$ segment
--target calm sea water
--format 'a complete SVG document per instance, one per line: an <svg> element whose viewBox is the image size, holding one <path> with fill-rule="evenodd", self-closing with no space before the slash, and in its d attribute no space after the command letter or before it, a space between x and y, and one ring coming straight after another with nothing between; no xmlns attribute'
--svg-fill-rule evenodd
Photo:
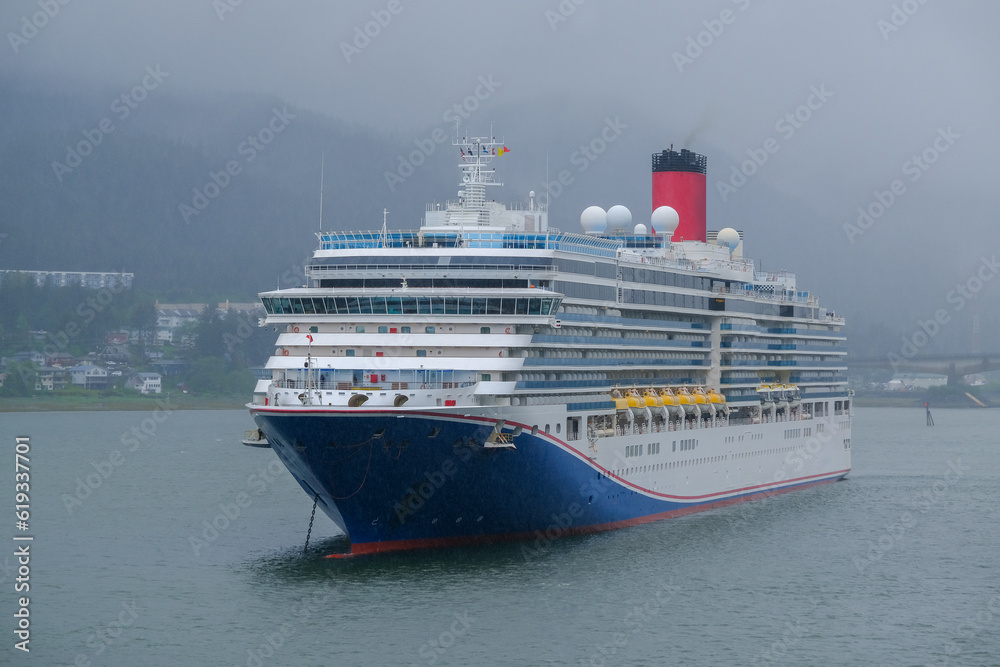
<svg viewBox="0 0 1000 667"><path fill-rule="evenodd" d="M519 544L336 560L321 557L348 547L324 515L317 516L308 555L302 552L312 504L283 468L270 467L274 454L238 443L251 421L244 411L151 413L0 413L4 473L0 477L0 505L8 519L0 534L0 603L4 620L0 663L46 665L764 665L998 665L1000 657L1000 410L935 411L936 427L926 427L920 410L859 408L853 440L854 469L848 481L620 531L556 541L528 558ZM14 436L31 438L30 655L14 649L15 576Z"/></svg>

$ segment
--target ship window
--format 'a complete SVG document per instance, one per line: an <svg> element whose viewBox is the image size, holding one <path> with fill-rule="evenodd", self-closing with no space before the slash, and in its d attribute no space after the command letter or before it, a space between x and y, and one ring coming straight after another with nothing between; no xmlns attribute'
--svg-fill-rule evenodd
<svg viewBox="0 0 1000 667"><path fill-rule="evenodd" d="M537 298L529 298L528 301L528 314L537 315L541 313L541 299Z"/></svg>
<svg viewBox="0 0 1000 667"><path fill-rule="evenodd" d="M550 430L550 425L548 424L546 424L544 430L545 433L548 433Z"/></svg>
<svg viewBox="0 0 1000 667"><path fill-rule="evenodd" d="M350 357L354 357L355 355L355 350L353 349L347 349L345 353L346 356Z"/></svg>
<svg viewBox="0 0 1000 667"><path fill-rule="evenodd" d="M426 357L427 355L427 351L418 349L417 351L416 349L416 356L419 357Z"/></svg>
<svg viewBox="0 0 1000 667"><path fill-rule="evenodd" d="M483 326L480 330L481 334L489 334L490 332L490 327Z"/></svg>
<svg viewBox="0 0 1000 667"><path fill-rule="evenodd" d="M491 298L486 300L486 305L487 309L486 313L490 315L494 315L501 314L501 298Z"/></svg>
<svg viewBox="0 0 1000 667"><path fill-rule="evenodd" d="M476 297L472 299L472 314L479 315L487 313L487 299L485 298Z"/></svg>
<svg viewBox="0 0 1000 667"><path fill-rule="evenodd" d="M517 298L515 304L515 314L523 315L528 313L528 298Z"/></svg>
<svg viewBox="0 0 1000 667"><path fill-rule="evenodd" d="M402 314L402 308L401 301L400 297L387 297L386 299L387 309L389 314Z"/></svg>
<svg viewBox="0 0 1000 667"><path fill-rule="evenodd" d="M541 315L548 315L550 311L552 304L552 299L545 298L541 300Z"/></svg>
<svg viewBox="0 0 1000 667"><path fill-rule="evenodd" d="M558 423L556 425L556 432L557 434L561 432L561 425L562 424Z"/></svg>
<svg viewBox="0 0 1000 667"><path fill-rule="evenodd" d="M379 326L378 329L378 333L388 333L388 327L386 326Z"/></svg>
<svg viewBox="0 0 1000 667"><path fill-rule="evenodd" d="M410 333L412 329L408 326L403 326L401 327L400 328L400 332L403 333Z"/></svg>
<svg viewBox="0 0 1000 667"><path fill-rule="evenodd" d="M387 314L386 297L371 297L372 311L373 314Z"/></svg>
<svg viewBox="0 0 1000 667"><path fill-rule="evenodd" d="M417 314L417 303L415 298L411 297L402 298L402 310L404 314Z"/></svg>
<svg viewBox="0 0 1000 667"><path fill-rule="evenodd" d="M459 314L463 314L467 315L472 313L472 297L460 297L458 302L459 304Z"/></svg>
<svg viewBox="0 0 1000 667"><path fill-rule="evenodd" d="M482 381L490 381L491 379L491 374L485 373L483 374L482 375Z"/></svg>
<svg viewBox="0 0 1000 667"><path fill-rule="evenodd" d="M428 333L435 333L436 329L434 326L428 326L426 327L425 328L425 332Z"/></svg>
<svg viewBox="0 0 1000 667"><path fill-rule="evenodd" d="M365 333L365 326L357 326L356 328L356 332L359 333Z"/></svg>
<svg viewBox="0 0 1000 667"><path fill-rule="evenodd" d="M444 314L458 314L458 298L449 296L444 298Z"/></svg>
<svg viewBox="0 0 1000 667"><path fill-rule="evenodd" d="M538 433L538 425L533 425L531 429L531 435L536 436Z"/></svg>

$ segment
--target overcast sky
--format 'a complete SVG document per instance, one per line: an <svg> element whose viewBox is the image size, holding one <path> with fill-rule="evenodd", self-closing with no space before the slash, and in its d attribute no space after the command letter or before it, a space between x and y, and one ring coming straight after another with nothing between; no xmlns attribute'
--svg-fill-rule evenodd
<svg viewBox="0 0 1000 667"><path fill-rule="evenodd" d="M294 104L338 118L417 137L426 127L439 126L448 110L479 90L484 106L521 107L528 118L540 98L564 94L605 109L639 109L686 134L672 140L716 147L728 158L710 164L710 207L739 206L739 196L724 197L718 187L752 151L759 155L770 139L773 152L753 178L799 200L827 224L842 229L836 251L846 264L892 255L934 268L934 282L921 286L943 297L951 282L969 277L981 255L995 252L1000 238L995 222L1000 199L994 176L1000 139L1000 43L994 36L1000 21L1000 3L988 0L848 0L805 2L754 0L600 2L596 0L510 1L506 2L389 0L354 2L235 0L108 1L6 0L0 11L5 40L0 49L0 71L63 91L107 84L126 89L141 83L146 66L161 66L174 92L245 91L272 93ZM869 208L898 179L904 190L866 233L852 238L844 226L857 222L857 207ZM649 153L663 148L668 137L648 137ZM907 161L925 152L935 162L921 166ZM558 132L560 118L543 119ZM779 123L787 114L800 118Z"/></svg>

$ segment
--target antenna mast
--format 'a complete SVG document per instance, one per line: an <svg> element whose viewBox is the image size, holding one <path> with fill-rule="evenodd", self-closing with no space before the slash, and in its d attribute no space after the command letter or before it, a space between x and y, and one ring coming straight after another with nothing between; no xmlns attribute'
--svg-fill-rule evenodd
<svg viewBox="0 0 1000 667"><path fill-rule="evenodd" d="M325 150L322 155L321 168L321 187L320 191L319 214L319 230L322 231L323 198L324 177L325 165Z"/></svg>

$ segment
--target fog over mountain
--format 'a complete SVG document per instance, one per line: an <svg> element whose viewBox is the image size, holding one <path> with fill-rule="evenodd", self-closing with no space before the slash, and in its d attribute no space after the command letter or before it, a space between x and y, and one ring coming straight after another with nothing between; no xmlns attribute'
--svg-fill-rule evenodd
<svg viewBox="0 0 1000 667"><path fill-rule="evenodd" d="M11 0L0 7L0 112L0 268L133 271L137 286L168 297L244 299L295 276L319 228L319 168L325 154L324 228L377 229L387 208L390 228L416 227L427 202L456 196L457 156L450 142L456 131L502 136L512 151L496 162L505 200L526 200L530 189L549 200L553 226L578 231L580 211L589 205L627 204L638 223L650 214L650 155L673 144L708 155L708 228L732 226L746 233L745 250L767 270L790 269L826 306L848 316L856 351L889 352L940 310L948 317L928 347L959 352L971 345L972 311L978 307L982 349L1000 351L1000 266L996 265L1000 192L994 183L1000 106L1000 47L992 37L1000 6L987 0L947 3L893 0L802 3L755 0L602 3L594 0L418 3L406 0L343 3L212 0L132 3ZM564 171L569 184L548 187Z"/></svg>

